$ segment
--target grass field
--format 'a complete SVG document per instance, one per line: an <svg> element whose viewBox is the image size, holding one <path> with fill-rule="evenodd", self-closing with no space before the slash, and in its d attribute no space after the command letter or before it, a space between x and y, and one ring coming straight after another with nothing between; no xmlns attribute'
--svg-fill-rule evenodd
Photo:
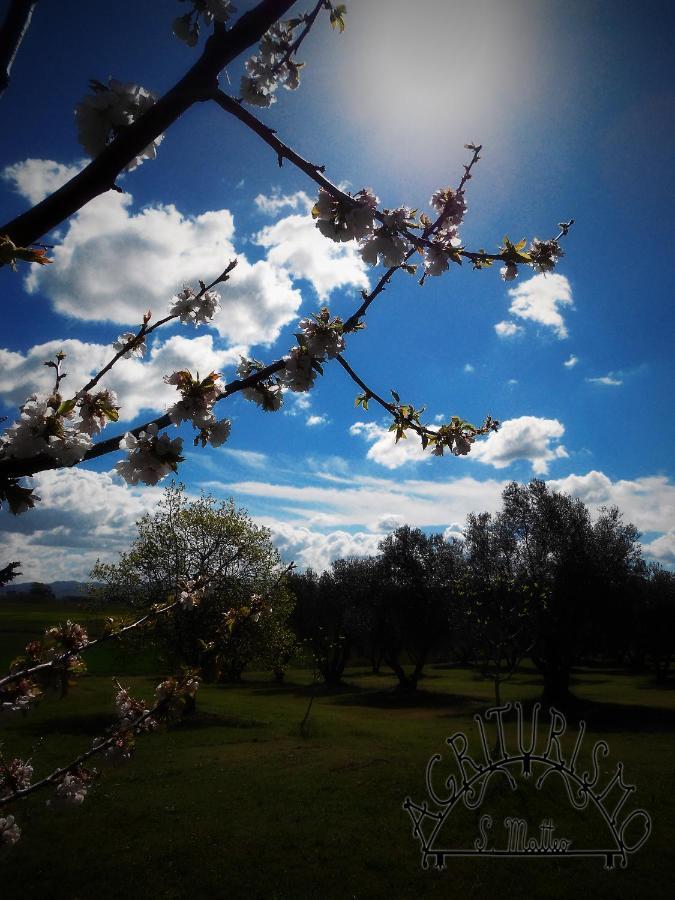
<svg viewBox="0 0 675 900"><path fill-rule="evenodd" d="M15 811L24 832L21 843L0 851L0 900L44 897L95 900L110 898L266 898L279 900L443 897L494 898L548 897L657 898L672 896L675 829L675 690L654 686L648 674L631 676L612 670L593 668L577 671L574 689L592 738L605 738L611 751L603 772L623 760L626 780L639 789L628 805L645 807L653 819L653 834L624 870L604 871L601 860L453 858L445 871L421 870L419 847L402 804L407 795L418 801L425 798L424 769L432 753L447 753L445 738L458 731L477 735L472 716L491 704L490 685L467 668L431 667L419 696L412 701L395 693L393 677L372 675L365 667L348 670L344 688L332 694L317 690L306 737L298 730L312 689L308 670L291 669L284 686L274 685L268 673L249 673L240 686L205 686L199 691L198 715L174 728L142 739L132 762L101 765L103 776L81 809L45 803L48 792L21 803ZM48 697L27 718L3 716L0 733L7 755L33 755L37 776L79 753L113 721L111 677L115 673L136 692L150 696L160 674L152 654L104 647L91 653L90 672L66 699ZM509 814L528 818L533 830L543 818L553 818L559 830L582 844L606 844L604 828L593 814L572 812L561 787L552 779L541 792L524 783L513 793L503 780L493 780L479 811L457 813L442 845L471 846L481 812L490 812L497 823ZM5 662L45 625L66 616L65 612L11 603L0 606L0 661ZM541 688L533 671L524 667L504 689L505 700L532 700ZM95 626L96 615L78 611L70 616ZM576 733L570 733L564 743L569 748ZM471 745L479 756L477 737Z"/></svg>

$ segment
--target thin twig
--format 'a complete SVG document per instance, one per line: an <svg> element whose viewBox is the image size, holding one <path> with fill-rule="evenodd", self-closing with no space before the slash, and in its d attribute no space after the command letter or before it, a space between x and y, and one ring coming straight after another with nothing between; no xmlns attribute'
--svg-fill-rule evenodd
<svg viewBox="0 0 675 900"><path fill-rule="evenodd" d="M42 779L26 787L13 792L0 798L0 807L16 800L21 799L57 781L69 772L76 770L87 760L93 756L102 752L114 744L119 739L120 731L112 733L110 737L94 745L89 750L82 753L68 764L58 768ZM160 701L132 722L124 729L123 733L136 729L160 710L164 701Z"/></svg>
<svg viewBox="0 0 675 900"><path fill-rule="evenodd" d="M50 660L12 673L0 679L0 689L6 684L25 678L29 678L38 673L47 671L49 669L58 668L74 657L79 656L93 647L99 645L108 640L121 638L125 634L143 625L152 618L156 618L174 609L180 605L180 601L176 601L160 609L151 611L132 623L123 627L119 631L108 632L93 640L77 650L70 650Z"/></svg>

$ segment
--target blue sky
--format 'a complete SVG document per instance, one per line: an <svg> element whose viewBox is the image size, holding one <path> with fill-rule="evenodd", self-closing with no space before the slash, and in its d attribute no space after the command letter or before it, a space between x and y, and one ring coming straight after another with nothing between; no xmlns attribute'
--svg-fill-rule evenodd
<svg viewBox="0 0 675 900"><path fill-rule="evenodd" d="M271 415L237 397L220 406L234 423L226 449L192 450L189 430L182 431L188 455L179 476L196 493L201 487L236 500L269 527L285 556L320 568L342 553L372 552L386 530L404 521L457 534L468 511L495 510L505 482L539 476L597 506L616 502L643 533L647 555L667 565L675 563L675 484L673 480L673 258L671 243L674 76L671 53L675 17L669 4L509 0L464 4L425 0L411 6L398 0L351 0L342 37L321 20L302 49L303 83L261 114L302 156L327 166L327 176L354 191L371 186L384 206L426 207L433 189L458 182L467 141L482 141L485 151L467 191L469 211L460 234L469 249L496 249L505 233L513 239L552 236L559 220L576 219L556 274L502 282L496 269L473 273L466 265L420 286L401 272L369 312L366 330L350 338L345 356L368 384L383 393L394 387L404 400L427 406L428 418L458 414L475 422L489 413L506 424L466 459L425 457L412 445L394 449L379 412L354 409L356 388L334 364L311 392ZM220 262L238 254L241 263L225 289L218 329L159 331L150 362L126 368L113 384L133 425L153 418L172 401L160 378L180 364L233 376L239 351L271 361L289 350L298 318L325 303L345 318L358 304L359 290L379 272L363 266L352 248L337 250L314 230L306 209L317 188L288 164L279 170L271 150L219 109L205 104L191 110L167 132L156 157L120 180L127 194L103 197L52 236L57 263L40 273L0 271L4 301L0 351L0 414L11 415L30 392L44 387L46 353L65 347L73 386L106 357L110 343L150 306L158 317L183 282L218 275ZM173 84L198 53L172 38L169 27L181 4L150 1L118 4L44 3L38 8L0 108L4 139L0 148L0 202L7 220L83 160L73 121L73 106L85 95L89 78L131 80L160 94ZM84 577L97 556L111 558L128 543L134 519L157 500L159 490L131 490L109 474L115 459L109 458L38 479L41 508L16 520L0 514L7 557L22 559L26 578ZM242 59L220 81L236 94Z"/></svg>

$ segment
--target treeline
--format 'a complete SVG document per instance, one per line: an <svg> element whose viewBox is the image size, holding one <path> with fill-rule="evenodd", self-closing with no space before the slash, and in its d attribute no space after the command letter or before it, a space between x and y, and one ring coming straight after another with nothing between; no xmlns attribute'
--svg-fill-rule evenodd
<svg viewBox="0 0 675 900"><path fill-rule="evenodd" d="M338 685L348 664L369 662L375 672L391 669L403 690L416 690L430 661L474 665L493 681L498 703L501 686L524 658L530 658L542 675L546 699L561 702L568 696L573 666L597 657L631 668L651 666L659 679L666 679L675 644L675 575L643 560L635 527L624 523L617 508L603 509L594 522L585 503L549 489L543 481L533 481L528 485L510 484L504 492L499 513L468 516L461 541L403 526L382 538L377 556L336 560L324 574L286 572L267 529L259 527L231 501L218 501L207 495L192 501L180 485L168 488L154 513L139 520L134 545L113 565L98 563L92 572L97 600L105 606L127 605L135 616L151 613L139 639L153 641L169 670L188 669L207 682L237 681L250 666L268 668L280 682L292 659L310 660L327 686ZM178 604L169 617L152 612L183 594L190 583L189 597L199 593L199 603Z"/></svg>
<svg viewBox="0 0 675 900"><path fill-rule="evenodd" d="M349 661L368 659L375 673L385 666L394 671L401 689L414 690L431 660L477 665L494 683L496 700L500 703L500 687L524 658L530 658L543 678L545 699L560 702L568 697L573 666L597 657L634 669L651 665L658 679L666 679L675 644L675 575L643 560L635 526L624 523L617 508L602 509L594 523L585 504L534 480L528 485L512 483L503 491L501 511L468 516L462 541L404 526L383 538L376 557L337 560L322 576L310 571L292 576L290 586L297 600L290 622L299 638L312 649L320 674L328 686L338 684Z"/></svg>

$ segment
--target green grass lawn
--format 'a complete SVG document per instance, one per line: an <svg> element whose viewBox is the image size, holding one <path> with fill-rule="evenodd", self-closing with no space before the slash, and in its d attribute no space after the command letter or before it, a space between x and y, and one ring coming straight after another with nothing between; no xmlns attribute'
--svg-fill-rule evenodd
<svg viewBox="0 0 675 900"><path fill-rule="evenodd" d="M626 780L639 788L631 807L643 806L653 818L653 834L624 870L604 871L601 860L452 858L445 871L423 871L408 817L401 808L405 796L423 800L425 763L433 753L447 753L445 738L458 731L477 735L472 717L491 704L491 686L467 668L431 667L418 698L405 699L395 693L392 676L373 676L364 668L350 668L340 692L317 691L307 737L298 731L312 689L308 670L291 669L284 686L275 685L267 673L249 673L240 686L205 686L199 691L198 716L174 728L140 739L135 759L125 763L101 762L102 777L81 809L46 803L50 792L34 796L14 809L24 832L20 844L0 850L0 900L46 897L92 900L108 898L275 898L279 900L444 897L505 898L538 897L660 898L672 895L675 788L675 691L653 685L648 675L634 676L599 668L578 670L574 689L593 738L605 738L611 750L603 771L622 759ZM37 776L79 753L113 721L111 675L117 674L137 692L150 697L161 673L151 653L104 647L91 653L90 672L66 699L48 697L27 718L3 716L0 733L7 755L33 755ZM493 779L481 810L460 812L449 824L443 845L470 846L476 836L478 815L489 811L498 823L508 814L526 817L534 830L542 818L553 818L559 829L582 842L601 842L606 834L593 814L571 812L562 789L551 780L540 792L520 781L517 793ZM0 661L6 661L47 622L44 610L20 609L14 604L0 607ZM505 700L534 700L541 688L535 672L524 667L504 689ZM568 750L577 730L571 715ZM78 611L70 616L84 622L88 615Z"/></svg>

